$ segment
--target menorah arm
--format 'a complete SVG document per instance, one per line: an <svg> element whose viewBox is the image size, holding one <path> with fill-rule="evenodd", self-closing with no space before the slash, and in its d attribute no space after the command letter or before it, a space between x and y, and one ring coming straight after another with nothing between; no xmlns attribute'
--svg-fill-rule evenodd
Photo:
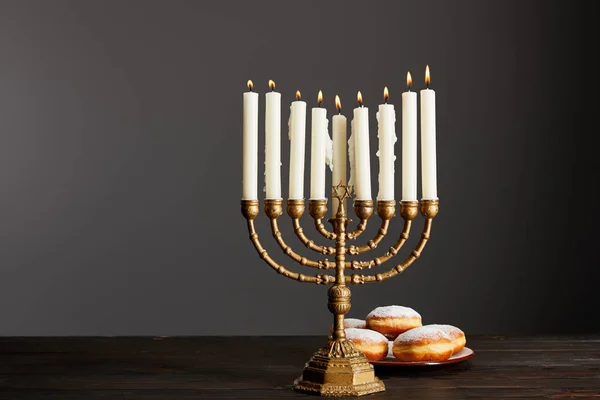
<svg viewBox="0 0 600 400"><path fill-rule="evenodd" d="M432 221L438 212L438 200L422 200L421 205L421 213L425 218L424 228L419 241L414 249L404 262L397 265L386 272L374 275L369 275L355 274L345 277L346 283L353 284L362 284L370 282L376 282L385 280L393 277L403 272L419 257L427 243L430 236Z"/></svg>
<svg viewBox="0 0 600 400"><path fill-rule="evenodd" d="M359 237L365 230L367 226L368 219L372 216L373 212L373 200L354 200L354 206L355 214L360 220L356 228L352 231L347 233L347 240L353 240Z"/></svg>
<svg viewBox="0 0 600 400"><path fill-rule="evenodd" d="M400 214L404 221L404 226L397 242L383 255L374 259L366 261L359 261L355 260L350 263L349 268L354 269L372 268L374 266L378 266L392 258L397 254L409 237L413 219L418 215L418 201L402 201L400 204Z"/></svg>
<svg viewBox="0 0 600 400"><path fill-rule="evenodd" d="M335 248L330 246L321 246L317 245L304 234L304 231L300 223L300 217L304 214L305 208L304 200L287 200L287 213L292 219L294 231L300 240L305 246L314 251L326 255L330 255L335 254ZM311 206L310 210L313 211L312 206L313 200L309 200ZM325 214L327 210L325 204L323 214ZM320 215L320 211L315 215ZM266 202L265 207L266 209Z"/></svg>
<svg viewBox="0 0 600 400"><path fill-rule="evenodd" d="M289 278L300 282L304 282L320 284L327 284L332 283L336 280L334 276L323 274L315 276L308 276L300 273L292 272L271 258L266 250L262 246L254 226L254 220L259 212L258 200L242 200L242 212L247 220L248 230L250 234L250 238L256 250L262 259L276 271L280 274Z"/></svg>
<svg viewBox="0 0 600 400"><path fill-rule="evenodd" d="M309 212L314 220L315 227L318 232L323 236L328 239L333 240L337 237L335 233L328 231L322 221L327 212L327 200L318 200L310 199L309 202ZM289 201L288 202L288 208L289 206Z"/></svg>
<svg viewBox="0 0 600 400"><path fill-rule="evenodd" d="M315 268L324 269L332 269L336 267L336 263L327 260L317 261L311 260L296 253L290 246L286 244L278 227L277 218L272 218L270 222L272 232L275 239L285 254L295 261L302 265Z"/></svg>
<svg viewBox="0 0 600 400"><path fill-rule="evenodd" d="M350 254L354 255L363 253L375 248L387 234L389 224L395 213L395 200L381 200L377 202L377 213L382 221L381 226L374 238L367 243L367 245L359 246L349 246L348 251Z"/></svg>

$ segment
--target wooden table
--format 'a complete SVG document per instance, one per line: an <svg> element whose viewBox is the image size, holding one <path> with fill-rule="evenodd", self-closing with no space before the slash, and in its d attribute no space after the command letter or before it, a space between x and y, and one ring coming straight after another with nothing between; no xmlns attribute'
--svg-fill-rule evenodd
<svg viewBox="0 0 600 400"><path fill-rule="evenodd" d="M108 399L180 400L201 399L297 399L315 398L292 391L291 385L312 353L326 340L322 337L75 337L71 338L0 338L0 399L79 399L83 400ZM366 397L376 399L454 399L477 398L489 399L536 398L585 398L600 397L600 335L559 337L468 337L468 346L477 353L471 360L451 366L413 369L377 369L377 375L385 381L387 392Z"/></svg>

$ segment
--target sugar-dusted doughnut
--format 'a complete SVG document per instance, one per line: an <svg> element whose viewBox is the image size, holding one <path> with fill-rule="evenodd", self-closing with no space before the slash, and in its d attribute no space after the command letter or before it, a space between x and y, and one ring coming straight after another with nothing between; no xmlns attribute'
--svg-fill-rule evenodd
<svg viewBox="0 0 600 400"><path fill-rule="evenodd" d="M446 325L440 325L432 324L412 329L399 335L393 342L392 350L394 357L402 361L444 361L451 357L457 347L458 348L464 346L464 333L457 328Z"/></svg>
<svg viewBox="0 0 600 400"><path fill-rule="evenodd" d="M366 325L367 329L372 329L386 336L388 339L393 340L400 334L411 329L422 326L421 316L414 309L407 307L395 305L376 307L366 316Z"/></svg>
<svg viewBox="0 0 600 400"><path fill-rule="evenodd" d="M381 334L375 331L367 329L349 328L345 330L347 339L351 341L357 349L363 353L369 361L377 361L386 357L388 353L388 348L389 342L387 338Z"/></svg>

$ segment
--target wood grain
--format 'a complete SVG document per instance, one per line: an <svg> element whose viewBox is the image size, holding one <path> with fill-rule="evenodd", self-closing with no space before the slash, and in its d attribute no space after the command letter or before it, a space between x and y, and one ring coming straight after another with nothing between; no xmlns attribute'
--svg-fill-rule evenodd
<svg viewBox="0 0 600 400"><path fill-rule="evenodd" d="M291 383L299 375L306 360L326 339L319 337L70 337L52 338L0 338L0 399L137 399L152 400L178 399L277 399L308 398L291 390ZM459 364L435 367L377 368L377 375L385 381L387 391L368 398L413 399L457 399L474 398L497 399L530 398L600 398L600 335L580 336L500 337L468 337L468 346L477 353L473 359Z"/></svg>

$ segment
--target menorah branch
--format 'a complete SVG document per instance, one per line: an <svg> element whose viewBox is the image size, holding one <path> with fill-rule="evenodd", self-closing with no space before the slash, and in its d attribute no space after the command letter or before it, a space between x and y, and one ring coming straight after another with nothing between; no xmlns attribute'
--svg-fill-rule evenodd
<svg viewBox="0 0 600 400"><path fill-rule="evenodd" d="M355 215L359 218L359 222L356 228L352 231L347 234L347 239L353 240L359 237L366 229L368 220L372 216L373 212L373 200L355 200L354 205Z"/></svg>
<svg viewBox="0 0 600 400"><path fill-rule="evenodd" d="M310 199L309 202L309 212L313 219L314 219L315 227L320 234L326 238L330 240L336 240L336 234L327 230L322 222L322 218L323 219L327 212L327 200L314 200Z"/></svg>
<svg viewBox="0 0 600 400"><path fill-rule="evenodd" d="M414 249L404 262L401 263L386 272L377 274L372 276L370 275L354 274L350 276L346 276L346 283L357 284L362 284L372 282L377 282L385 280L395 276L405 271L420 255L429 240L433 218L437 215L439 209L438 204L438 200L422 200L420 208L422 214L425 219L424 227L421 236L421 238Z"/></svg>
<svg viewBox="0 0 600 400"><path fill-rule="evenodd" d="M296 253L285 241L282 234L279 229L277 219L282 213L282 200L265 200L265 210L270 219L270 222L272 233L276 241L285 254L295 261L302 265L314 268L323 269L331 269L335 268L335 262L331 262L327 260L315 261L302 256ZM297 207L297 202L301 201L303 206L303 200L290 200L288 203L288 210L292 207ZM294 202L296 204L290 204L290 202Z"/></svg>
<svg viewBox="0 0 600 400"><path fill-rule="evenodd" d="M314 251L326 255L330 255L335 254L335 248L330 246L321 246L317 245L304 234L304 231L300 223L300 219L304 213L305 209L305 205L304 200L288 200L287 205L287 213L292 219L294 231L300 240L305 246ZM325 206L324 216L327 211ZM265 200L266 202L270 200Z"/></svg>
<svg viewBox="0 0 600 400"><path fill-rule="evenodd" d="M349 246L349 253L354 255L363 253L375 248L387 234L390 220L392 219L395 213L395 200L388 200L380 201L377 202L377 212L382 221L381 226L374 238L367 243L367 245L361 246Z"/></svg>
<svg viewBox="0 0 600 400"><path fill-rule="evenodd" d="M416 201L402 201L400 204L400 214L404 221L404 226L398 240L384 255L368 261L358 261L356 260L352 261L349 267L351 269L356 269L371 268L375 266L379 266L390 259L397 255L400 250L409 237L412 221L418 214L419 203Z"/></svg>
<svg viewBox="0 0 600 400"><path fill-rule="evenodd" d="M242 213L247 220L248 230L250 234L250 238L256 250L261 258L278 273L289 278L300 282L304 282L320 284L327 284L335 281L335 277L325 274L314 276L309 276L291 271L271 258L267 251L263 247L260 242L258 234L256 232L254 225L254 220L259 213L259 205L258 200L242 200Z"/></svg>

